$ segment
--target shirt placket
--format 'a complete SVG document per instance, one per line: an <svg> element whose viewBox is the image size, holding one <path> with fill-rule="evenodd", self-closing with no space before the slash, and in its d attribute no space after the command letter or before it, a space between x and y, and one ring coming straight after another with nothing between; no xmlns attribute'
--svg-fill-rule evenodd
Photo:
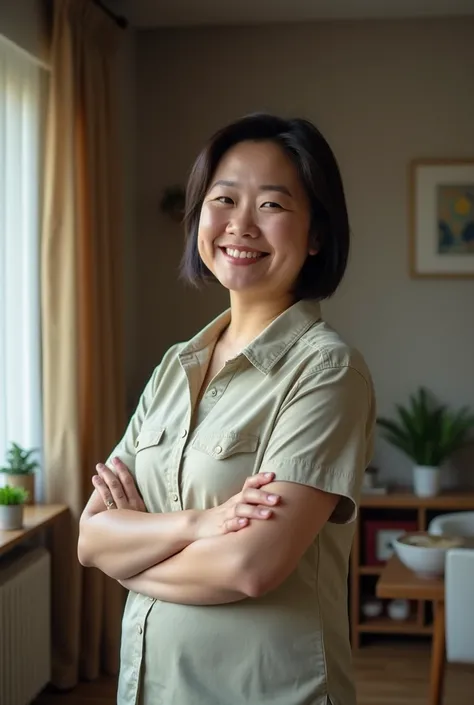
<svg viewBox="0 0 474 705"><path fill-rule="evenodd" d="M183 420L182 427L177 429L177 440L171 456L170 468L167 474L167 489L170 507L171 511L182 511L182 504L179 483L179 473L183 455L189 436L193 405L197 379L199 372L199 361L195 354L191 354L180 360L187 379L189 396L188 403L186 411L183 415Z"/></svg>
<svg viewBox="0 0 474 705"><path fill-rule="evenodd" d="M168 474L167 487L170 507L172 511L179 511L183 509L179 481L182 459L191 431L190 425L200 387L201 371L199 358L195 354L180 360L188 382L189 399L187 413L183 416L184 421L179 433L175 448L172 457L171 468ZM201 399L199 407L199 423L208 415L223 395L236 371L238 363L238 357L227 362L221 372L213 379L211 384Z"/></svg>
<svg viewBox="0 0 474 705"><path fill-rule="evenodd" d="M134 639L131 640L130 647L133 651L131 662L132 662L131 670L127 677L127 686L130 692L129 702L137 705L139 701L140 689L140 679L144 648L146 621L152 607L156 600L147 597L143 597L143 604L138 612L134 630Z"/></svg>

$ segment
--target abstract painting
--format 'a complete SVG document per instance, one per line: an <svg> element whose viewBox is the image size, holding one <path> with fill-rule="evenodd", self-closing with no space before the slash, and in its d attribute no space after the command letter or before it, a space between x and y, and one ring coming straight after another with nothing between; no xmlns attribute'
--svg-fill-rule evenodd
<svg viewBox="0 0 474 705"><path fill-rule="evenodd" d="M439 185L437 191L438 248L438 253L449 255L474 253L474 183L466 185Z"/></svg>
<svg viewBox="0 0 474 705"><path fill-rule="evenodd" d="M411 164L410 195L411 214L410 233L410 270L413 277L474 277L474 160L417 160Z"/></svg>

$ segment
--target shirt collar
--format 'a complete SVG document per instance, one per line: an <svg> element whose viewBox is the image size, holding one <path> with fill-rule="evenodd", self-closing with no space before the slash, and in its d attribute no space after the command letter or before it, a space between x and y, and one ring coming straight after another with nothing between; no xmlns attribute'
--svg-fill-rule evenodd
<svg viewBox="0 0 474 705"><path fill-rule="evenodd" d="M241 352L252 364L263 373L267 374L274 366L314 323L321 319L321 309L319 301L305 299L297 302L283 312L270 324L248 345ZM206 348L217 339L230 322L232 312L228 309L209 324L188 342L179 354L180 361L184 362L198 352Z"/></svg>

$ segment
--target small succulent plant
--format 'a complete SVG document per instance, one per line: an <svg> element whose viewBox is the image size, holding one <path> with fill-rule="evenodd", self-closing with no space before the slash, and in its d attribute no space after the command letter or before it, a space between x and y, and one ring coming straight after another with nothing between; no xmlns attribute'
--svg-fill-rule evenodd
<svg viewBox="0 0 474 705"><path fill-rule="evenodd" d="M27 491L20 487L14 487L7 485L0 488L0 505L19 505L24 504L28 500L29 494Z"/></svg>

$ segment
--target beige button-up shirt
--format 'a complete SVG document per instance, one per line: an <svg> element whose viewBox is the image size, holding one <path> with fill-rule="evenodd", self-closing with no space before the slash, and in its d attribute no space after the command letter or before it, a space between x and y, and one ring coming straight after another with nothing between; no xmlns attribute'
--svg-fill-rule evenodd
<svg viewBox="0 0 474 705"><path fill-rule="evenodd" d="M260 471L274 471L277 479L305 484L341 496L337 509L290 576L278 588L262 597L218 606L192 606L162 602L131 592L124 611L118 705L355 705L347 615L347 570L362 475L371 457L375 419L374 394L370 375L361 355L344 343L336 332L321 319L319 303L302 300L283 313L215 376L196 408L197 397L217 338L230 321L230 311L223 314L186 344L173 345L153 373L122 440L110 456L117 455L130 467L149 512L165 512L211 508L240 491L247 476Z"/></svg>

